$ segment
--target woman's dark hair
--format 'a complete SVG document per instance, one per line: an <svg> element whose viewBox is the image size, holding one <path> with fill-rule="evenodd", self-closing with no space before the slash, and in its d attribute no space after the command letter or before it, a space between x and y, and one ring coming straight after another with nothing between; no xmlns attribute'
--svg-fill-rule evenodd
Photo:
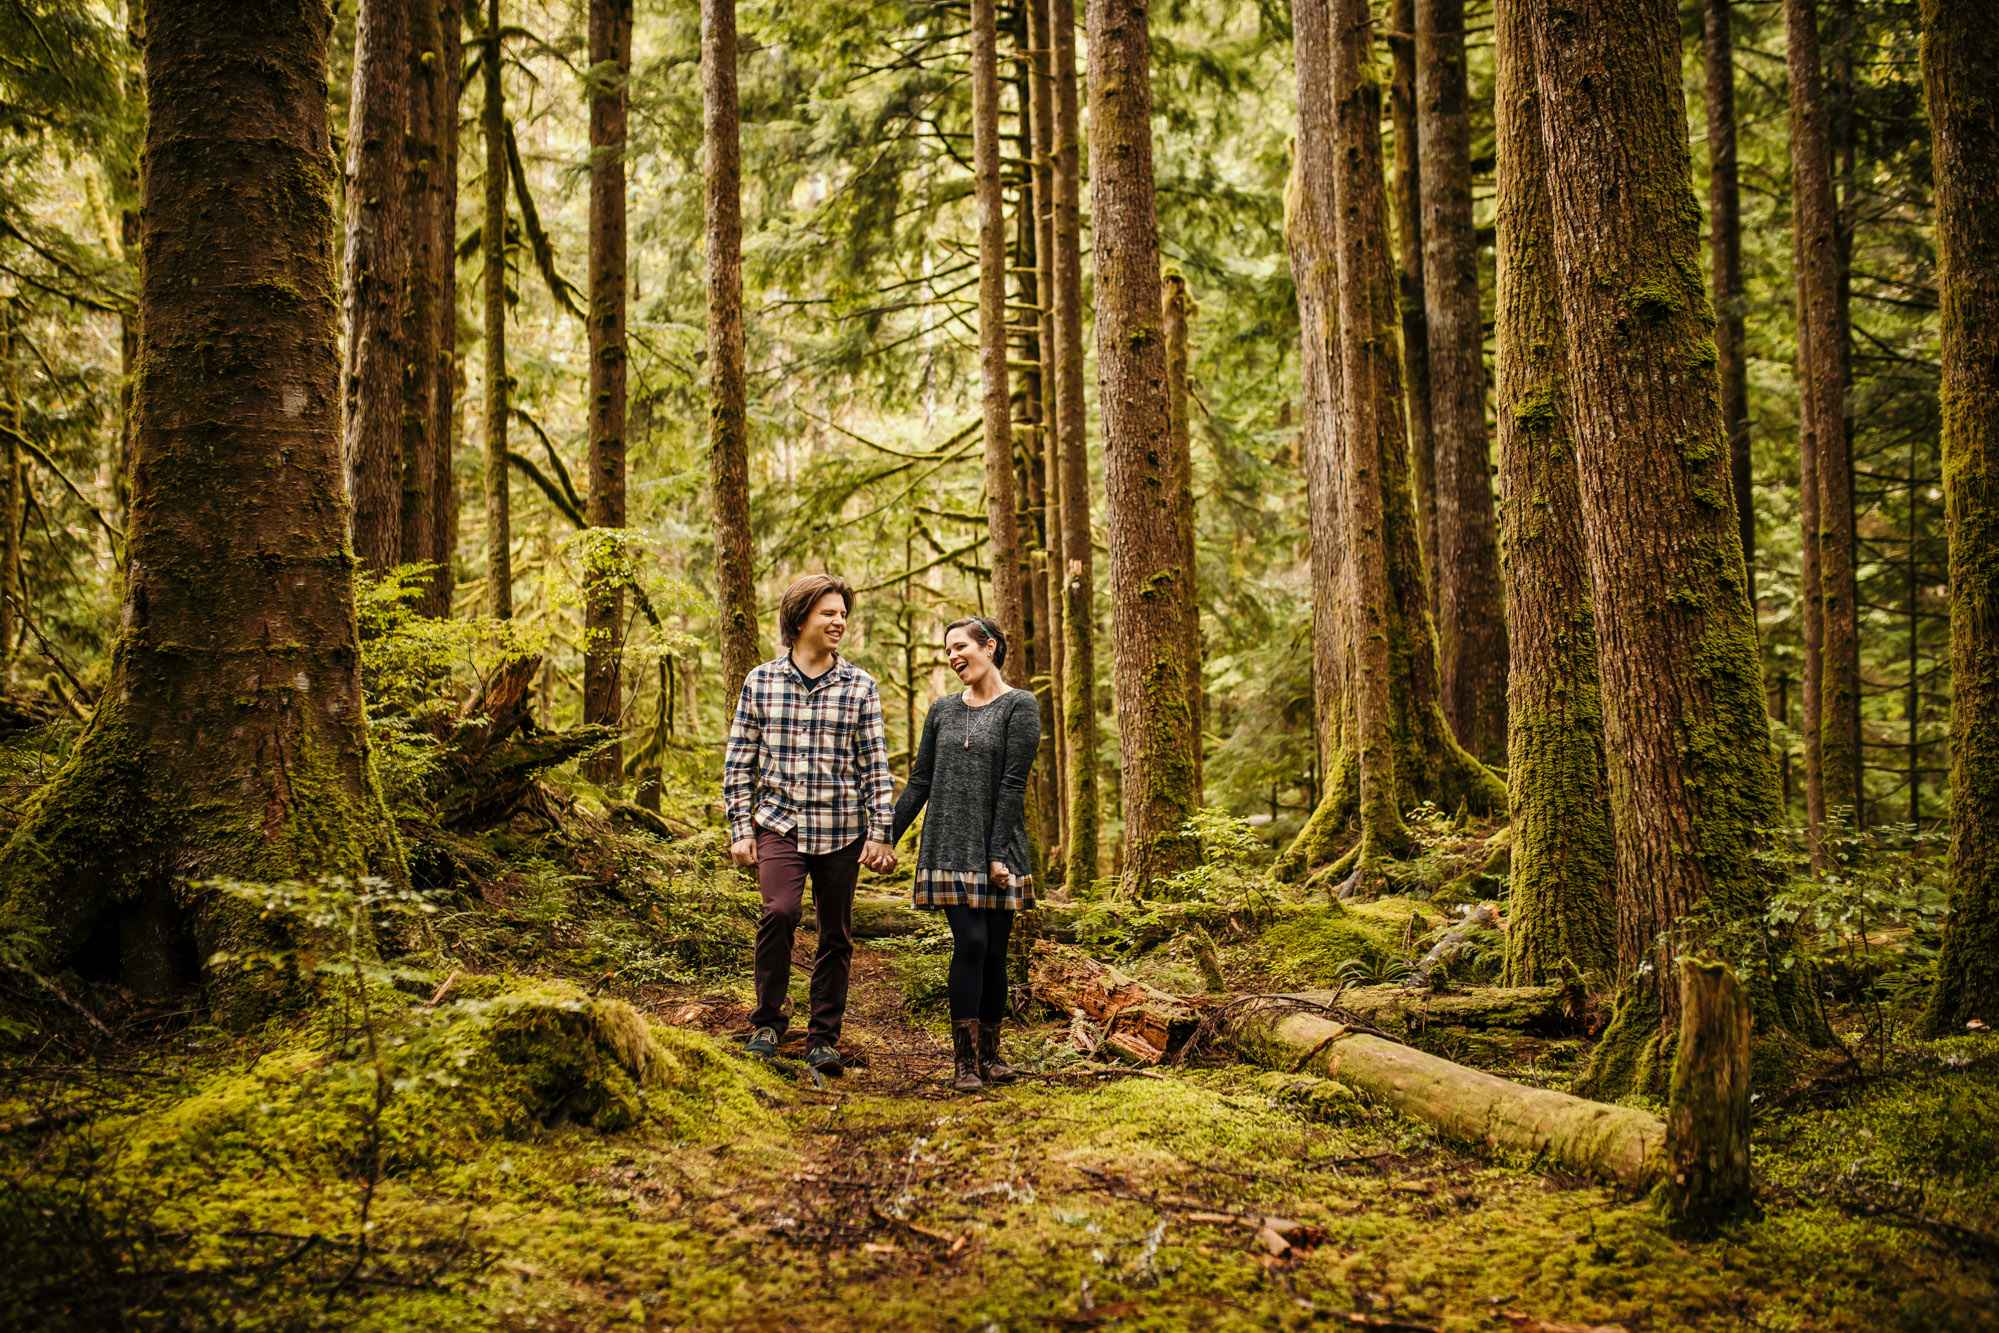
<svg viewBox="0 0 1999 1333"><path fill-rule="evenodd" d="M811 612L828 593L839 593L851 615L855 596L850 586L843 578L824 574L803 575L789 585L780 601L779 622L780 638L783 645L788 648L795 644Z"/></svg>
<svg viewBox="0 0 1999 1333"><path fill-rule="evenodd" d="M975 642L982 645L989 642L996 644L992 663L997 668L1003 667L1007 652L1007 639L995 621L984 617L973 617L955 621L946 627L944 634L947 639L952 631L962 628L967 630Z"/></svg>

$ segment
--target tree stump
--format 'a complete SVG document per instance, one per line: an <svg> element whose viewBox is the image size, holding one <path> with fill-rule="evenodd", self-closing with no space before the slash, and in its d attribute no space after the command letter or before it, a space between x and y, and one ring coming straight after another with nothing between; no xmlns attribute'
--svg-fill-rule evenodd
<svg viewBox="0 0 1999 1333"><path fill-rule="evenodd" d="M1725 965L1687 960L1681 961L1681 1022L1678 1050L1672 1073L1666 1135L1667 1172L1659 1187L1659 1199L1670 1218L1697 1226L1709 1226L1737 1212L1751 1198L1750 1145L1750 1007L1740 982Z"/></svg>

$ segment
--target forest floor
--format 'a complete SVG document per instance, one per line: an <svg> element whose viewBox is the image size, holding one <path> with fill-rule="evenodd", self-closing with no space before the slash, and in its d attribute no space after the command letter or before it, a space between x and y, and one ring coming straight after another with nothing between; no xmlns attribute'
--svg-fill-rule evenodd
<svg viewBox="0 0 1999 1333"><path fill-rule="evenodd" d="M1705 1240L1672 1235L1645 1198L1441 1143L1425 1126L1364 1105L1324 1081L1225 1061L1141 1070L1081 1060L1053 1014L1010 1027L1009 1049L1031 1072L977 1096L954 1095L935 992L942 956L936 936L858 945L844 1046L856 1059L846 1077L824 1081L803 1068L796 1036L768 1063L739 1054L748 993L744 918L669 879L592 900L588 875L550 875L545 840L491 837L487 849L514 858L481 912L439 923L455 953L398 974L394 1016L345 1005L233 1035L135 1011L79 1057L77 1032L16 1033L0 1110L0 1231L15 1258L0 1281L0 1323L27 1328L674 1330L1382 1329L1386 1330L1969 1329L1999 1327L1999 1039L1975 1036L1863 1055L1757 1122L1760 1212ZM635 979L598 971L606 952L633 954L634 921L661 947L705 928L728 937L701 969ZM1310 936L1294 919L1275 942L1248 931L1224 944L1233 976L1254 974ZM1507 1073L1563 1081L1543 1050ZM801 1002L813 936L801 932L793 997ZM618 1063L646 1072L639 1092Z"/></svg>

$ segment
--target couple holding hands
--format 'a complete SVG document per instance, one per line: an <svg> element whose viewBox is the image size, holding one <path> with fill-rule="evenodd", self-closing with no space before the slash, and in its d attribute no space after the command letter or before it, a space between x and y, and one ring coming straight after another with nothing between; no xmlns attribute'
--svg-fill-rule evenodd
<svg viewBox="0 0 1999 1333"><path fill-rule="evenodd" d="M1002 673L1009 645L996 623L981 616L955 621L944 632L945 658L966 688L931 705L908 782L897 799L888 764L882 707L875 679L838 655L855 596L844 579L810 574L793 582L779 603L782 655L751 670L739 697L726 748L723 782L734 862L757 873L762 906L755 947L756 1004L746 1051L768 1057L783 1039L792 949L807 880L811 881L818 937L810 987L806 1064L825 1074L845 1068L836 1047L844 1019L852 956L852 902L860 867L889 871L898 863L895 845L927 805L912 894L916 908L943 911L953 934L949 987L955 1088L968 1092L1015 1077L999 1056L1000 1031L1007 1007L1006 960L1014 913L1035 905L1023 799L1040 739L1039 707L1030 691L1009 687Z"/></svg>

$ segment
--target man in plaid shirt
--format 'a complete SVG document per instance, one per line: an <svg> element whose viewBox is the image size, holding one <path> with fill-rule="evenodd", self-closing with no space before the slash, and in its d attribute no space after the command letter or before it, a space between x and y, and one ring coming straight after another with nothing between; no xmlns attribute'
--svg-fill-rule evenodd
<svg viewBox="0 0 1999 1333"><path fill-rule="evenodd" d="M850 978L852 901L860 866L889 871L897 862L889 841L894 799L880 698L874 678L837 655L854 597L848 583L836 577L810 574L795 581L780 600L780 634L786 653L751 670L740 694L725 754L723 787L735 863L756 868L763 910L756 936L754 973L757 997L748 1052L771 1056L784 1037L792 949L807 880L811 880L818 938L810 988L806 1063L825 1074L844 1070L834 1044L840 1035Z"/></svg>

